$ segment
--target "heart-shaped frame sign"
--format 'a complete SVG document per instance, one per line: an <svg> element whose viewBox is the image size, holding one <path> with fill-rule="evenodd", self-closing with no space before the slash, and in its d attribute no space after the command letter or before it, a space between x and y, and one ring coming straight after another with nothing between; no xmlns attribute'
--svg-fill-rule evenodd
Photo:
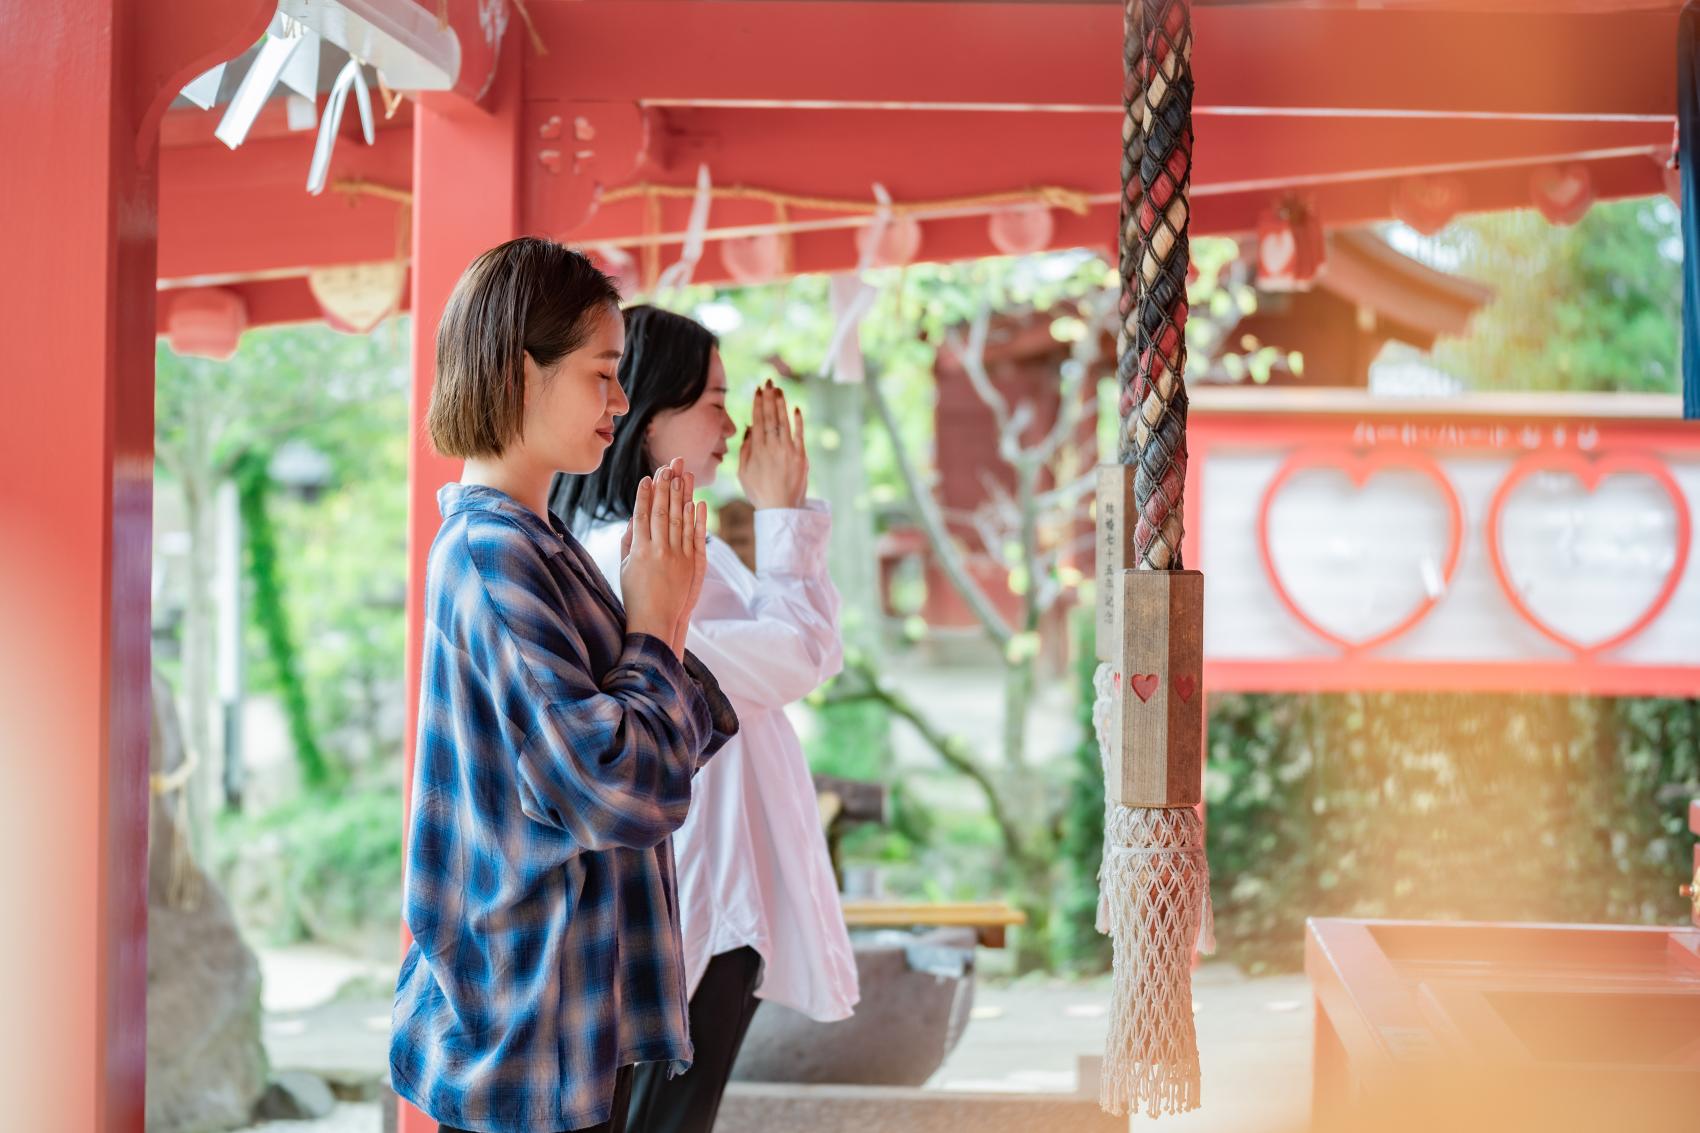
<svg viewBox="0 0 1700 1133"><path fill-rule="evenodd" d="M1350 654L1366 652L1404 635L1426 618L1449 589L1461 558L1464 530L1462 504L1452 484L1436 461L1422 453L1406 450L1379 450L1365 454L1342 448L1303 450L1289 457L1265 488L1258 511L1258 548L1264 571L1279 599L1292 616L1314 634ZM1341 470L1361 490L1372 477L1386 471L1416 471L1436 486L1447 512L1448 536L1439 592L1425 596L1396 624L1367 638L1353 639L1340 634L1321 624L1302 607L1283 581L1271 549L1270 522L1272 506L1279 493L1294 476L1313 469Z"/></svg>
<svg viewBox="0 0 1700 1133"><path fill-rule="evenodd" d="M1591 459L1569 452L1534 453L1520 460L1501 482L1491 501L1485 522L1485 533L1494 572L1504 594L1523 619L1546 638L1583 657L1598 655L1625 643L1643 632L1666 609L1683 577L1689 557L1692 528L1691 513L1682 490L1662 462L1633 454L1620 454ZM1571 637L1534 610L1512 580L1501 541L1505 507L1516 489L1530 477L1543 472L1560 472L1576 478L1590 494L1606 476L1622 474L1648 477L1660 486L1670 500L1676 519L1675 559L1663 583L1644 611L1625 628L1602 640L1590 644Z"/></svg>

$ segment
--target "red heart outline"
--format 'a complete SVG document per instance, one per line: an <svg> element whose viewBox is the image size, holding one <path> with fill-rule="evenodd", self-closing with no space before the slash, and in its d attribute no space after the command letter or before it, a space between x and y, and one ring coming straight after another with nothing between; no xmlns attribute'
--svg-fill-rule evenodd
<svg viewBox="0 0 1700 1133"><path fill-rule="evenodd" d="M1645 456L1624 453L1590 460L1572 452L1531 453L1517 462L1502 481L1491 500L1485 523L1485 533L1494 573L1503 593L1524 620L1547 638L1582 657L1596 656L1628 641L1644 631L1667 607L1684 575L1689 556L1692 525L1690 509L1682 490L1663 463ZM1515 488L1530 476L1543 471L1562 471L1575 477L1590 494L1605 476L1622 473L1645 475L1659 484L1673 504L1677 520L1676 559L1660 591L1640 617L1618 634L1592 645L1579 642L1547 623L1527 604L1512 583L1500 543L1503 510Z"/></svg>
<svg viewBox="0 0 1700 1133"><path fill-rule="evenodd" d="M1453 485L1435 459L1413 450L1379 450L1366 454L1343 448L1304 449L1290 456L1266 486L1258 510L1258 548L1264 570L1277 596L1292 616L1313 633L1349 654L1366 652L1399 637L1421 622L1448 592L1461 556L1464 532L1462 504ZM1437 484L1448 511L1449 544L1443 568L1440 594L1423 598L1404 619L1385 631L1365 639L1355 640L1335 634L1315 621L1300 606L1282 582L1270 549L1269 530L1270 513L1275 496L1296 473L1316 468L1343 470L1359 490L1376 474L1389 470L1415 470Z"/></svg>
<svg viewBox="0 0 1700 1133"><path fill-rule="evenodd" d="M1173 684L1176 692L1184 702L1189 702L1196 690L1196 683L1193 677L1189 675L1183 675L1174 679Z"/></svg>
<svg viewBox="0 0 1700 1133"><path fill-rule="evenodd" d="M1133 690L1139 697L1142 702L1148 702L1155 691L1159 682L1158 674L1134 674L1129 683Z"/></svg>

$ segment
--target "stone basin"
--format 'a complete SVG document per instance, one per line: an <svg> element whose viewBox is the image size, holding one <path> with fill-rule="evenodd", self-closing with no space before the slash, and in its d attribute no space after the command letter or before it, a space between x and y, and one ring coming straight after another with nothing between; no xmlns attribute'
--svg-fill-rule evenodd
<svg viewBox="0 0 1700 1133"><path fill-rule="evenodd" d="M967 928L946 928L917 933L889 930L852 934L862 996L851 1019L820 1024L789 1008L765 1002L756 1013L731 1077L741 1081L920 1086L934 1073L960 1040L972 1007L975 972L975 932Z"/></svg>

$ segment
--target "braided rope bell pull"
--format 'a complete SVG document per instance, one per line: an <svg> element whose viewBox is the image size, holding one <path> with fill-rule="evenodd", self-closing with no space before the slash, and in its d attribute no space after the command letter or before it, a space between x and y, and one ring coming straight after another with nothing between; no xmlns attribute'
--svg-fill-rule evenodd
<svg viewBox="0 0 1700 1133"><path fill-rule="evenodd" d="M1094 713L1106 774L1107 813L1098 925L1113 937L1114 979L1100 1102L1111 1113L1177 1114L1199 1106L1200 1075L1191 999L1191 968L1207 907L1209 878L1198 811L1200 733L1153 736L1148 722L1169 693L1154 670L1151 640L1163 638L1162 680L1179 676L1196 690L1197 648L1185 656L1174 643L1188 636L1170 601L1137 602L1135 594L1202 593L1181 574L1182 507L1186 468L1185 324L1192 133L1191 27L1188 0L1125 0L1123 183L1119 238L1122 285L1118 347L1120 403L1119 461L1133 469L1131 547L1124 528L1103 537L1119 544L1112 558L1131 570L1103 580L1116 589L1115 643L1097 674ZM1117 513L1100 494L1100 521ZM1129 690L1136 674L1145 674L1136 701Z"/></svg>
<svg viewBox="0 0 1700 1133"><path fill-rule="evenodd" d="M1129 104L1123 126L1138 138L1124 149L1124 177L1135 172L1122 199L1133 207L1134 240L1123 255L1124 334L1129 332L1133 349L1122 352L1118 371L1123 383L1121 460L1136 466L1134 494L1138 513L1134 534L1134 559L1141 569L1181 569L1182 499L1187 461L1185 438L1187 399L1183 379L1186 351L1189 197L1193 142L1190 10L1187 0L1129 0L1141 10L1127 54Z"/></svg>

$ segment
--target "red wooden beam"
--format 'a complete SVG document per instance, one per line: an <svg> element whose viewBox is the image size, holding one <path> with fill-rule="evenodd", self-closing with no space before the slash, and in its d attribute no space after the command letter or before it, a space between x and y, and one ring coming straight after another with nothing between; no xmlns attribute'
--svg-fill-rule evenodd
<svg viewBox="0 0 1700 1133"><path fill-rule="evenodd" d="M871 199L870 182L882 181L900 200L991 192L1040 184L1113 192L1119 188L1118 171L1102 154L1116 150L1121 113L1059 115L1036 112L997 114L970 111L772 110L672 109L657 116L650 158L637 179L691 185L699 162L707 162L717 184L749 184L813 194ZM1632 146L1669 149L1670 122L1386 121L1282 116L1210 118L1197 122L1193 184L1200 187L1250 181L1284 182L1299 178L1431 166L1553 158Z"/></svg>
<svg viewBox="0 0 1700 1133"><path fill-rule="evenodd" d="M642 180L688 184L698 162L708 162L717 183L757 185L822 196L869 200L871 182L880 180L901 200L939 199L1047 184L1109 195L1116 190L1115 171L1101 159L1114 146L1115 115L927 111L682 109L660 113ZM391 258L397 251L399 205L377 197L307 196L302 186L312 139L277 128L231 152L217 144L195 144L192 129L211 130L204 115L187 122L170 121L179 142L163 156L160 273L166 280L211 282L299 273L312 266ZM1201 198L1228 186L1276 188L1298 180L1372 176L1379 171L1556 158L1641 145L1653 151L1669 142L1663 123L1412 121L1396 125L1360 119L1228 118L1201 120L1195 186ZM346 136L338 145L335 174L409 189L411 129L404 123L379 131L377 147ZM633 202L605 205L588 224L575 227L552 215L528 215L527 227L583 241L642 232L641 207ZM725 203L715 206L715 227L769 222L773 211L767 204ZM667 226L682 228L686 205L665 209Z"/></svg>
<svg viewBox="0 0 1700 1133"><path fill-rule="evenodd" d="M161 279L215 282L280 273L299 274L310 267L391 259L406 242L396 202L374 197L353 198L329 188L317 198L304 191L315 135L270 129L233 151L214 140L192 145L193 130L211 131L217 115L195 112L173 113L170 129L177 144L162 150L160 166L159 271ZM384 124L369 148L360 137L349 114L333 155L332 178L354 178L409 189L412 181L412 128L407 120Z"/></svg>
<svg viewBox="0 0 1700 1133"><path fill-rule="evenodd" d="M671 0L585 0L532 6L539 29L550 47L549 65L531 70L527 97L696 104L1070 107L1115 107L1120 93L1121 5L1092 3L884 2L869 0L678 2ZM1669 10L1598 13L1411 11L1232 6L1194 11L1196 113L1317 109L1442 114L1613 116L1667 116L1674 113L1676 12Z"/></svg>
<svg viewBox="0 0 1700 1133"><path fill-rule="evenodd" d="M220 285L220 289L232 292L242 300L248 328L324 321L326 316L313 294L304 275L272 279L239 281ZM188 289L161 289L156 306L156 333L161 336L168 334L171 304L175 296ZM397 311L410 310L411 297L405 287Z"/></svg>

